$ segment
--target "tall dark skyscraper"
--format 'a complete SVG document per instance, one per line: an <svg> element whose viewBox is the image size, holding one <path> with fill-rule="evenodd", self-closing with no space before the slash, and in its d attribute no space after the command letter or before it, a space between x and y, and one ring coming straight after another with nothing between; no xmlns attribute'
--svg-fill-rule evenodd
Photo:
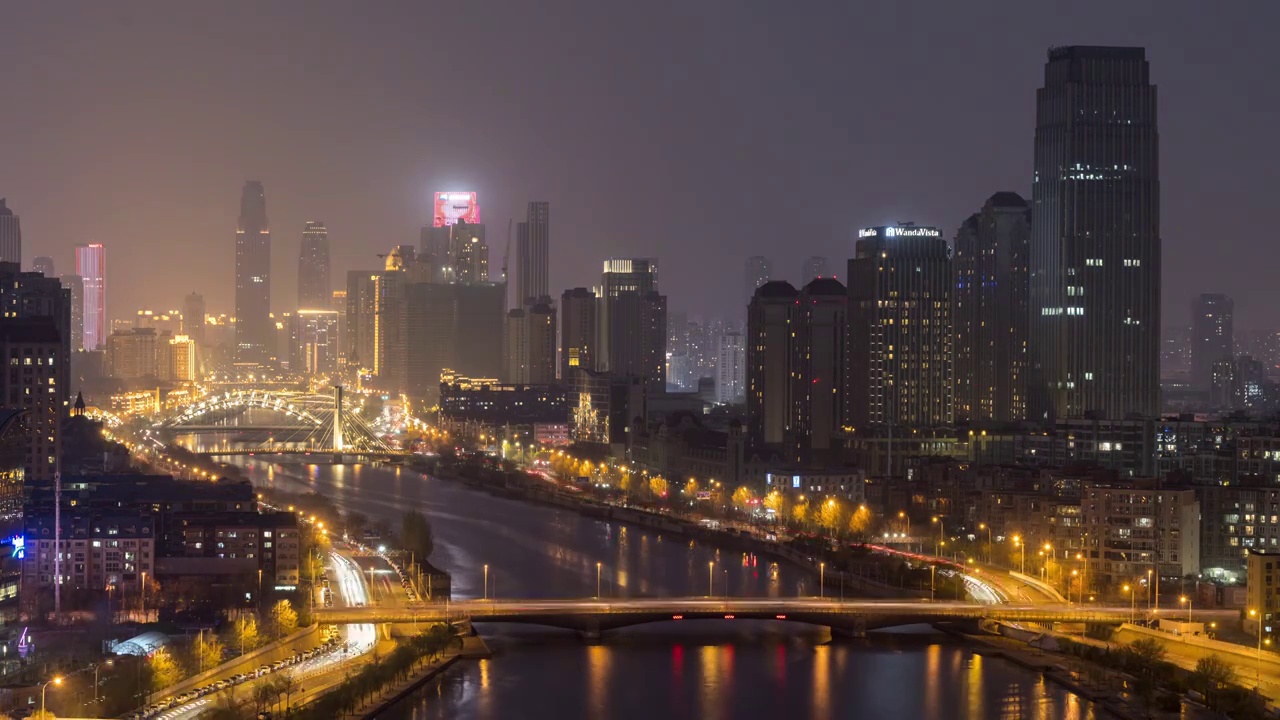
<svg viewBox="0 0 1280 720"><path fill-rule="evenodd" d="M271 240L263 184L258 181L247 181L243 187L238 226L236 235L235 298L237 361L264 363L270 356L275 340L274 326L270 316L271 285L270 273Z"/></svg>
<svg viewBox="0 0 1280 720"><path fill-rule="evenodd" d="M1193 301L1191 310L1192 320L1191 352L1193 388L1203 391L1212 389L1214 364L1220 361L1234 359L1234 331L1233 326L1234 302L1229 296L1222 294L1202 294Z"/></svg>
<svg viewBox="0 0 1280 720"><path fill-rule="evenodd" d="M756 289L769 282L772 277L772 263L768 258L761 256L752 256L746 259L744 274L744 280L745 294L748 302L753 298Z"/></svg>
<svg viewBox="0 0 1280 720"><path fill-rule="evenodd" d="M549 203L544 201L533 201L528 204L526 220L517 224L517 272L515 306L520 307L538 302L540 299L549 297Z"/></svg>
<svg viewBox="0 0 1280 720"><path fill-rule="evenodd" d="M951 289L952 283L951 250L937 229L907 224L860 229L854 258L848 261L849 324L847 393L850 401L847 417L855 427L877 426L938 427L953 423Z"/></svg>
<svg viewBox="0 0 1280 720"><path fill-rule="evenodd" d="M981 211L965 220L955 237L953 267L955 278L953 296L955 404L957 418L978 421L1012 422L1026 418L1028 291L1027 267L1030 232L1030 212L1027 202L1014 192L999 192L988 198Z"/></svg>
<svg viewBox="0 0 1280 720"><path fill-rule="evenodd" d="M565 290L561 297L560 309L561 313L560 332L560 380L565 383L569 382L575 369L580 368L596 370L597 343L596 339L597 327L597 299L594 292L588 288L579 287Z"/></svg>
<svg viewBox="0 0 1280 720"><path fill-rule="evenodd" d="M95 243L76 246L76 274L82 279L83 287L82 307L83 329L83 350L98 350L105 347L106 339L110 332L106 304L105 249L102 244Z"/></svg>
<svg viewBox="0 0 1280 720"><path fill-rule="evenodd" d="M22 248L20 222L20 218L7 206L5 198L0 198L0 262L9 262L21 264Z"/></svg>
<svg viewBox="0 0 1280 720"><path fill-rule="evenodd" d="M597 358L597 367L620 377L625 376L644 378L646 385L655 392L665 389L665 363L667 332L666 297L657 292L657 260L650 258L635 259L611 259L604 262L598 310L600 353Z"/></svg>
<svg viewBox="0 0 1280 720"><path fill-rule="evenodd" d="M182 313L181 332L189 337L199 346L204 344L205 340L206 312L205 300L201 294L194 292L184 297Z"/></svg>
<svg viewBox="0 0 1280 720"><path fill-rule="evenodd" d="M795 336L790 363L791 391L791 439L789 450L794 461L808 461L817 459L817 454L832 449L836 436L841 432L847 408L845 395L847 319L848 296L845 286L834 278L814 278L800 290L793 325Z"/></svg>
<svg viewBox="0 0 1280 720"><path fill-rule="evenodd" d="M55 265L53 259L47 256L36 256L32 262L32 270L51 278L56 276Z"/></svg>
<svg viewBox="0 0 1280 720"><path fill-rule="evenodd" d="M779 449L790 436L793 383L791 373L791 362L796 344L793 323L799 295L793 285L784 281L769 281L757 288L748 306L746 363L747 367L747 383L748 439L754 448L771 447Z"/></svg>
<svg viewBox="0 0 1280 720"><path fill-rule="evenodd" d="M1037 93L1030 271L1031 363L1028 417L1039 421L1095 413L1100 417L1153 416L1159 412L1160 287L1161 255L1156 87L1150 83L1148 63L1142 48L1070 46L1049 50L1044 86Z"/></svg>
<svg viewBox="0 0 1280 720"><path fill-rule="evenodd" d="M298 309L319 310L328 309L332 301L330 254L327 230L323 222L308 221L305 225L303 233L299 257L298 276Z"/></svg>
<svg viewBox="0 0 1280 720"><path fill-rule="evenodd" d="M85 326L84 306L85 286L83 278L78 275L63 275L60 279L63 287L69 291L70 313L70 352L75 353L84 349Z"/></svg>

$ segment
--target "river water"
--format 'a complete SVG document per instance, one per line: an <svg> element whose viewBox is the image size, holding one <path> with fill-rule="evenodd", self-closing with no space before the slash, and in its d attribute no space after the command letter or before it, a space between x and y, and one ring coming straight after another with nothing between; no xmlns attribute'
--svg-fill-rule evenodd
<svg viewBox="0 0 1280 720"><path fill-rule="evenodd" d="M566 632L509 626L479 626L495 655L491 660L458 662L441 677L381 716L388 720L629 719L902 718L940 720L1003 718L1095 718L1092 704L1028 671L1001 660L981 657L939 636L920 630L824 644L819 630L800 630L773 622L686 621L617 631L593 646ZM329 495L341 507L397 523L404 510L417 507L430 515L437 543L432 562L453 574L455 598L484 595L484 564L489 565L489 593L496 597L586 597L596 595L598 564L601 595L626 597L682 595L791 596L815 593L816 580L801 569L629 527L585 518L571 512L509 500L393 466L276 464L254 457L241 460L255 483L295 492L310 489Z"/></svg>

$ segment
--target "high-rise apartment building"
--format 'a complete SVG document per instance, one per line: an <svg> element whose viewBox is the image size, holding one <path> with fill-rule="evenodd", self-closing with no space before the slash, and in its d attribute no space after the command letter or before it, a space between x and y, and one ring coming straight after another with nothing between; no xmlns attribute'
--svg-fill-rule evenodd
<svg viewBox="0 0 1280 720"><path fill-rule="evenodd" d="M22 248L20 222L20 218L7 206L5 198L0 198L0 262L9 262L21 264Z"/></svg>
<svg viewBox="0 0 1280 720"><path fill-rule="evenodd" d="M58 370L57 394L59 402L66 401L70 379L70 356L73 338L71 291L63 286L59 279L34 272L22 272L18 263L0 262L0 317L13 319L51 318L61 340L62 350L57 366Z"/></svg>
<svg viewBox="0 0 1280 720"><path fill-rule="evenodd" d="M160 339L154 328L135 328L127 330L119 330L108 336L106 348L106 367L108 375L119 380L133 380L145 378L157 378L159 374L157 364Z"/></svg>
<svg viewBox="0 0 1280 720"><path fill-rule="evenodd" d="M66 345L61 331L53 317L0 318L0 356L10 370L0 374L0 399L5 407L26 411L29 439L24 467L27 481L48 481L54 478L57 467L57 458L61 451L61 422L65 413Z"/></svg>
<svg viewBox="0 0 1280 720"><path fill-rule="evenodd" d="M32 262L32 270L42 274L50 278L56 277L55 266L53 259L47 256L36 256Z"/></svg>
<svg viewBox="0 0 1280 720"><path fill-rule="evenodd" d="M1161 367L1161 379L1173 382L1185 383L1189 381L1191 370L1192 338L1192 329L1190 325L1166 325L1162 332Z"/></svg>
<svg viewBox="0 0 1280 720"><path fill-rule="evenodd" d="M810 460L813 453L831 449L836 435L842 431L847 405L845 394L848 293L844 285L834 278L814 278L800 290L794 316L793 328L795 335L790 362L790 374L793 386L791 397L791 452L795 461Z"/></svg>
<svg viewBox="0 0 1280 720"><path fill-rule="evenodd" d="M854 258L848 261L848 385L849 408L847 418L855 428L871 426L938 427L953 423L951 290L952 280L950 248L937 229L910 224L860 229Z"/></svg>
<svg viewBox="0 0 1280 720"><path fill-rule="evenodd" d="M375 359L375 326L377 271L350 270L347 275L347 286L345 302L346 332L344 337L346 358L348 367L369 372L373 371Z"/></svg>
<svg viewBox="0 0 1280 720"><path fill-rule="evenodd" d="M639 259L611 259L604 262L598 309L600 355L597 359L598 368L619 377L624 376L643 378L647 387L656 392L664 391L667 329L666 314L666 297L657 292L657 259L643 258Z"/></svg>
<svg viewBox="0 0 1280 720"><path fill-rule="evenodd" d="M337 310L321 309L301 309L292 319L293 332L289 366L291 372L315 375L334 373L338 370L338 327L340 314Z"/></svg>
<svg viewBox="0 0 1280 720"><path fill-rule="evenodd" d="M1160 285L1161 248L1159 204L1157 96L1143 48L1071 46L1049 49L1044 86L1037 93L1030 269L1030 417L1038 421L1095 414L1106 418L1122 418L1131 414L1152 417L1159 413Z"/></svg>
<svg viewBox="0 0 1280 720"><path fill-rule="evenodd" d="M275 334L271 314L271 240L263 184L258 181L249 181L243 186L236 240L235 284L236 348L236 361L250 363L266 363L273 352Z"/></svg>
<svg viewBox="0 0 1280 720"><path fill-rule="evenodd" d="M746 339L748 440L753 447L781 447L790 435L790 427L793 384L791 374L791 362L795 344L794 321L799 292L790 283L783 281L769 281L758 288L748 306L747 335Z"/></svg>
<svg viewBox="0 0 1280 720"><path fill-rule="evenodd" d="M304 227L300 250L298 272L298 308L310 310L327 310L332 300L329 240L325 223L317 221L308 221Z"/></svg>
<svg viewBox="0 0 1280 720"><path fill-rule="evenodd" d="M83 348L87 350L98 350L104 347L109 328L106 303L105 248L99 243L80 245L76 247L76 273L83 281Z"/></svg>
<svg viewBox="0 0 1280 720"><path fill-rule="evenodd" d="M747 258L745 265L744 283L746 296L749 302L754 296L754 291L772 279L772 262L764 256L752 256Z"/></svg>
<svg viewBox="0 0 1280 720"><path fill-rule="evenodd" d="M1030 232L1030 211L1025 200L1012 191L993 194L980 211L964 221L955 237L953 267L955 278L953 293L955 407L956 417L973 421L1013 422L1026 418L1027 347L1028 337L1028 259Z"/></svg>
<svg viewBox="0 0 1280 720"><path fill-rule="evenodd" d="M1209 390L1213 384L1213 364L1220 361L1234 358L1234 303L1231 297L1224 294L1201 294L1192 302L1191 313L1192 326L1191 345L1192 381L1194 388L1201 391Z"/></svg>
<svg viewBox="0 0 1280 720"><path fill-rule="evenodd" d="M834 278L835 276L831 268L828 258L820 256L810 256L803 261L802 265L800 282L803 285L816 278Z"/></svg>
<svg viewBox="0 0 1280 720"><path fill-rule="evenodd" d="M84 310L85 287L83 278L78 275L63 275L60 279L63 287L69 292L70 312L70 352L74 353L84 350L85 319Z"/></svg>
<svg viewBox="0 0 1280 720"><path fill-rule="evenodd" d="M550 297L549 280L549 203L545 201L533 201L528 204L526 220L517 224L517 272L515 305L519 307L537 302L539 298Z"/></svg>
<svg viewBox="0 0 1280 720"><path fill-rule="evenodd" d="M560 308L561 315L560 332L560 371L559 376L562 382L568 383L575 368L596 369L597 345L596 339L597 327L597 298L592 290L582 287L565 290L561 297Z"/></svg>
<svg viewBox="0 0 1280 720"><path fill-rule="evenodd" d="M522 308L513 309L507 314L504 347L506 362L504 378L506 382L516 384L553 384L556 379L556 313L548 298L542 298L542 302L534 302Z"/></svg>
<svg viewBox="0 0 1280 720"><path fill-rule="evenodd" d="M180 334L172 336L163 335L156 340L156 374L159 381L182 383L195 381L198 377L197 347L195 341L187 335Z"/></svg>
<svg viewBox="0 0 1280 720"><path fill-rule="evenodd" d="M717 340L716 381L715 392L716 402L723 404L739 404L745 401L746 387L746 350L745 339L741 333L733 332L720 335Z"/></svg>
<svg viewBox="0 0 1280 720"><path fill-rule="evenodd" d="M481 224L471 224L460 221L449 227L450 239L450 250L452 265L452 276L448 279L459 282L489 282L489 248L485 239L485 226Z"/></svg>
<svg viewBox="0 0 1280 720"><path fill-rule="evenodd" d="M205 343L206 308L204 299L201 294L193 292L184 297L181 326L181 331L199 346Z"/></svg>

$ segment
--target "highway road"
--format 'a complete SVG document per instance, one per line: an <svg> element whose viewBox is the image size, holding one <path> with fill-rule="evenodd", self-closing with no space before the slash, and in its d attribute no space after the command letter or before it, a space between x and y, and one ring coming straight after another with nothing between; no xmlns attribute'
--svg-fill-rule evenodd
<svg viewBox="0 0 1280 720"><path fill-rule="evenodd" d="M234 690L226 689L204 695L188 702L142 716L159 720L193 720L201 714L225 701L230 691L238 702L252 702L254 689L261 683L272 682L282 673L290 673L299 687L314 686L331 680L330 676L342 670L372 650L377 640L375 625L365 623L347 624L344 629L344 642L329 651L234 685ZM369 606L369 597L359 566L348 557L335 550L331 553L327 567L338 591L335 595L335 609L347 608L358 609ZM220 678L210 678L211 683Z"/></svg>

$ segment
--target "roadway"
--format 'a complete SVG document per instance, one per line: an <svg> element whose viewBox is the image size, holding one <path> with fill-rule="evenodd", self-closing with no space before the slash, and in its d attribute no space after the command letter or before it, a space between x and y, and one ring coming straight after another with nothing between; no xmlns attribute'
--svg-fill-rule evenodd
<svg viewBox="0 0 1280 720"><path fill-rule="evenodd" d="M207 694L186 703L142 716L159 720L193 720L228 699L228 694L233 693L237 702L252 702L253 693L257 685L273 681L282 674L291 674L298 686L296 694L301 696L308 686L313 687L332 682L335 676L374 648L377 638L375 625L366 623L346 624L343 631L346 641L332 650L236 684L229 688ZM327 567L338 589L335 595L335 610L346 608L360 609L369 605L369 598L359 566L343 554L333 550ZM216 682L219 677L208 678L206 685ZM317 615L324 610L317 607Z"/></svg>

